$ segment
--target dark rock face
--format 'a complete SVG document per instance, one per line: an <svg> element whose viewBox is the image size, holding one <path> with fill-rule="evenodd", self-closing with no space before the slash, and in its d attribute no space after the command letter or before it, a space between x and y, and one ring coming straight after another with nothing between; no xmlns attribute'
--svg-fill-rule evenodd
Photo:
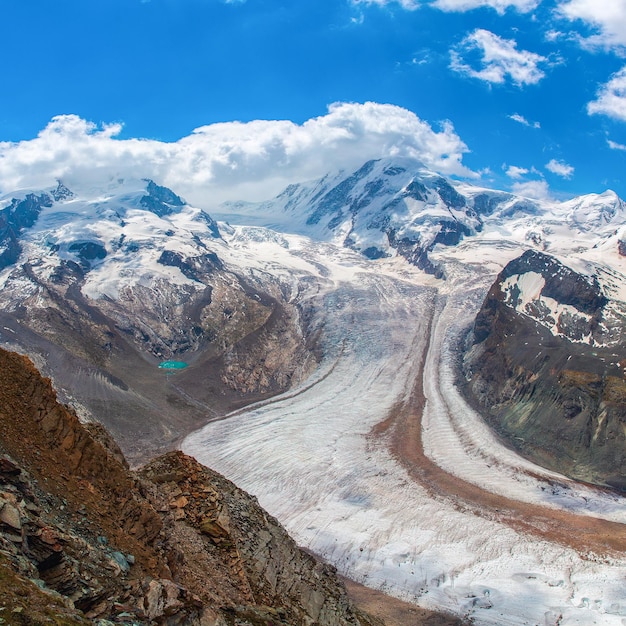
<svg viewBox="0 0 626 626"><path fill-rule="evenodd" d="M57 183L57 187L51 194L55 201L59 202L60 201L67 200L72 198L76 195L69 189L59 180Z"/></svg>
<svg viewBox="0 0 626 626"><path fill-rule="evenodd" d="M461 195L443 178L438 178L433 185L433 186L447 206L457 209L463 208L466 204L465 198Z"/></svg>
<svg viewBox="0 0 626 626"><path fill-rule="evenodd" d="M442 272L430 259L429 254L436 245L453 246L458 244L466 236L471 234L470 228L452 217L448 218L439 218L435 221L436 233L429 241L423 241L418 237L398 237L397 230L389 228L386 232L390 245L403 257L410 263L425 271L438 277L442 277Z"/></svg>
<svg viewBox="0 0 626 626"><path fill-rule="evenodd" d="M623 343L604 345L606 320L604 314L608 301L595 278L582 276L545 254L529 251L505 267L490 290L476 319L473 331L474 344L465 357L466 390L468 396L495 429L513 446L533 461L577 479L626 490L626 373L623 358ZM521 279L530 272L542 278L543 284L538 298L522 307ZM542 304L542 297L569 307L557 317ZM613 328L613 336L623 332L623 328ZM614 324L623 325L623 320L617 320Z"/></svg>
<svg viewBox="0 0 626 626"><path fill-rule="evenodd" d="M148 194L142 197L140 201L141 206L161 217L171 214L179 208L184 205L184 201L172 191L165 187L160 186L149 179L147 187Z"/></svg>
<svg viewBox="0 0 626 626"><path fill-rule="evenodd" d="M70 252L74 253L79 257L81 266L85 269L89 269L93 263L106 257L107 253L105 248L101 243L90 241L85 242L77 242L70 245L68 249Z"/></svg>
<svg viewBox="0 0 626 626"><path fill-rule="evenodd" d="M369 247L362 251L362 253L365 257L369 259L374 260L387 257L388 255L383 251L378 248L374 247Z"/></svg>
<svg viewBox="0 0 626 626"><path fill-rule="evenodd" d="M390 243L398 252L402 256L410 263L418 267L427 271L430 264L426 252L420 248L420 239L411 239L407 237L399 238L395 230L390 230L388 234ZM428 264L424 263L428 260Z"/></svg>
<svg viewBox="0 0 626 626"><path fill-rule="evenodd" d="M495 317L503 305L517 310L521 302L520 281L514 280L506 287L509 279L517 279L530 274L540 276L543 283L538 294L539 298L548 298L561 305L566 305L575 309L561 314L558 320L553 318L551 310L547 310L544 303L539 299L528 304L523 313L531 318L554 325L560 333L571 339L580 341L584 335L593 334L597 329L598 324L608 300L601 290L597 278L583 276L560 263L554 258L535 250L528 250L520 257L511 261L498 276L476 318L474 328L474 336L477 343L483 341L491 331Z"/></svg>
<svg viewBox="0 0 626 626"><path fill-rule="evenodd" d="M210 215L202 211L200 216L208 226L211 233L214 238L220 238L221 236L217 223Z"/></svg>
<svg viewBox="0 0 626 626"><path fill-rule="evenodd" d="M187 278L201 282L201 277L209 274L217 270L223 270L223 264L216 254L211 252L206 254L201 257L185 258L177 252L166 250L160 256L157 262L165 266L178 267Z"/></svg>
<svg viewBox="0 0 626 626"><path fill-rule="evenodd" d="M412 180L405 188L403 194L404 197L409 198L420 201L426 201L427 197L427 190L424 184L416 180Z"/></svg>
<svg viewBox="0 0 626 626"><path fill-rule="evenodd" d="M558 262L553 257L534 250L528 250L520 257L510 262L500 275L501 279L505 279L517 274L521 275L528 272L534 272L543 276L545 284L541 291L541 295L552 298L562 304L570 305L585 313L595 314L609 302L601 291L597 278L584 277Z"/></svg>
<svg viewBox="0 0 626 626"><path fill-rule="evenodd" d="M509 194L492 194L482 193L484 194L479 194L474 197L474 209L479 215L489 216L498 208L501 203L509 199Z"/></svg>
<svg viewBox="0 0 626 626"><path fill-rule="evenodd" d="M398 237L395 230L389 229L388 236L390 244L403 257L410 263L430 274L441 277L440 270L433 264L428 255L428 253L432 247L427 245L423 245L419 238L413 239L406 237Z"/></svg>
<svg viewBox="0 0 626 626"><path fill-rule="evenodd" d="M19 235L21 231L34 225L43 207L52 207L52 200L46 193L38 196L29 193L23 200L13 199L9 206L0 211L0 269L7 267L17 261L22 249L19 239Z"/></svg>
<svg viewBox="0 0 626 626"><path fill-rule="evenodd" d="M178 452L156 459L138 473L130 472L117 446L101 426L82 426L75 415L58 403L50 385L24 357L0 350L0 501L1 593L3 607L21 606L18 624L52 623L75 624L122 622L140 625L221 626L294 625L365 626L373 623L352 606L334 570L299 550L279 524L258 506L256 500L216 473Z"/></svg>

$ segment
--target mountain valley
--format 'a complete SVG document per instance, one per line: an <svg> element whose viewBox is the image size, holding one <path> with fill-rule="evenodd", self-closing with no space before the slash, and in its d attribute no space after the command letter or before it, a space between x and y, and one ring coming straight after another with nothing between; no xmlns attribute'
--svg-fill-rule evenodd
<svg viewBox="0 0 626 626"><path fill-rule="evenodd" d="M258 203L231 202L201 210L151 180L114 179L95 187L65 186L15 192L0 200L0 344L28 356L52 382L62 402L91 430L107 427L117 444L100 435L110 453L144 469L124 480L139 481L162 541L188 541L169 561L168 578L144 568L167 592L169 579L199 597L200 574L189 555L206 516L202 499L185 496L219 485L217 498L248 498L193 458L245 489L305 547L350 579L433 611L443 611L475 624L621 624L626 617L623 568L626 563L625 439L626 205L612 191L562 202L533 200L444 178L411 159L384 159L308 182L295 182L274 199ZM289 614L272 614L249 579L256 604L234 596L222 606L255 605L257 623L367 623L368 618L346 608L346 621L327 621L282 598ZM242 535L237 546L244 565L259 554ZM349 606L332 582L321 593ZM284 566L267 562L262 576L272 580ZM180 508L163 502L179 491L189 502ZM10 462L21 466L8 439L2 444ZM8 543L12 561L30 567ZM36 474L34 457L23 470ZM249 538L265 534L255 526Z"/></svg>

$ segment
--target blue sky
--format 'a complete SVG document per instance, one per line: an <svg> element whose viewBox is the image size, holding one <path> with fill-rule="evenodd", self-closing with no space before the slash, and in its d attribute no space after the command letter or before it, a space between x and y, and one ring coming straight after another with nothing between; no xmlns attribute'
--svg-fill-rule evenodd
<svg viewBox="0 0 626 626"><path fill-rule="evenodd" d="M0 0L0 19L3 24L0 123L0 192L12 184L28 184L29 177L15 174L19 164L46 175L73 174L72 161L89 158L91 146L58 165L72 150L71 138L97 142L102 155L111 147L113 161L130 152L138 169L142 158L171 182L177 180L171 169L163 170L163 153L198 148L196 127L229 152L229 176L249 170L240 182L248 185L268 170L251 171L260 152L268 153L267 127L229 125L233 121L286 120L293 125L271 126L271 146L286 143L282 131L298 136L299 146L311 141L310 154L302 147L294 158L293 146L278 152L286 164L285 178L318 174L314 149L327 143L319 129L344 124L346 133L363 124L352 155L346 146L348 167L358 156L357 142L366 142L365 156L388 150L424 150L427 165L441 163L428 145L430 128L433 140L451 140L455 165L440 167L444 173L468 176L477 183L539 195L561 196L613 189L626 198L626 63L626 0L315 0L252 0L227 2L215 0ZM336 102L361 105L332 116L328 108ZM198 172L198 179L215 179L220 169L210 164L211 176ZM132 139L145 139L141 158ZM394 107L365 110L364 102ZM382 129L372 120L388 115ZM417 142L410 136L416 130L425 133ZM314 127L313 140L302 130ZM340 153L328 162L340 165ZM57 170L49 169L52 152ZM266 139L251 140L260 131ZM375 127L374 138L364 136Z"/></svg>

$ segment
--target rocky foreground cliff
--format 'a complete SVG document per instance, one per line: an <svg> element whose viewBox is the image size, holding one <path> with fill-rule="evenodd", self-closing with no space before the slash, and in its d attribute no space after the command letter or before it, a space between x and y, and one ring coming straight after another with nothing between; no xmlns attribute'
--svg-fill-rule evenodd
<svg viewBox="0 0 626 626"><path fill-rule="evenodd" d="M25 357L0 349L0 591L0 624L95 624L106 626L112 623L186 625L364 625L375 623L351 604L333 569L300 550L276 521L259 507L255 499L221 476L177 451L155 459L138 472L131 472L114 441L99 424L81 424L75 415L57 402L54 390Z"/></svg>

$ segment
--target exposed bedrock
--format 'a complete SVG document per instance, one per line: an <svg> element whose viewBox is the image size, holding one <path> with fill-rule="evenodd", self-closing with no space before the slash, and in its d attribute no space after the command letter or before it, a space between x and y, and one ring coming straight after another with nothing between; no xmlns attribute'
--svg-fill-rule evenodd
<svg viewBox="0 0 626 626"><path fill-rule="evenodd" d="M138 473L130 471L117 445L101 426L84 427L73 413L57 402L54 390L25 357L0 350L0 547L0 596L7 624L94 624L131 623L141 626L282 626L365 626L377 623L354 608L333 569L300 550L277 521L266 513L252 497L227 480L177 451L153 460Z"/></svg>
<svg viewBox="0 0 626 626"><path fill-rule="evenodd" d="M177 284L156 278L152 283L135 285L120 292L117 298L91 299L81 291L85 278L79 265L65 264L48 281L39 277L25 264L22 277L33 293L21 296L19 305L0 312L0 335L7 344L31 356L47 375L52 376L63 400L72 404L85 418L100 420L112 433L133 465L174 447L180 437L229 410L285 390L306 377L316 363L306 339L300 308L285 302L279 285L250 286L244 279L221 270L211 275L205 268L201 283ZM170 359L185 361L189 366L174 373L159 369L159 362Z"/></svg>
<svg viewBox="0 0 626 626"><path fill-rule="evenodd" d="M623 342L624 318L604 294L597 279L579 274L545 254L529 251L505 267L491 288L475 321L471 344L464 361L467 395L497 432L525 456L539 464L579 480L626 490L626 387Z"/></svg>

